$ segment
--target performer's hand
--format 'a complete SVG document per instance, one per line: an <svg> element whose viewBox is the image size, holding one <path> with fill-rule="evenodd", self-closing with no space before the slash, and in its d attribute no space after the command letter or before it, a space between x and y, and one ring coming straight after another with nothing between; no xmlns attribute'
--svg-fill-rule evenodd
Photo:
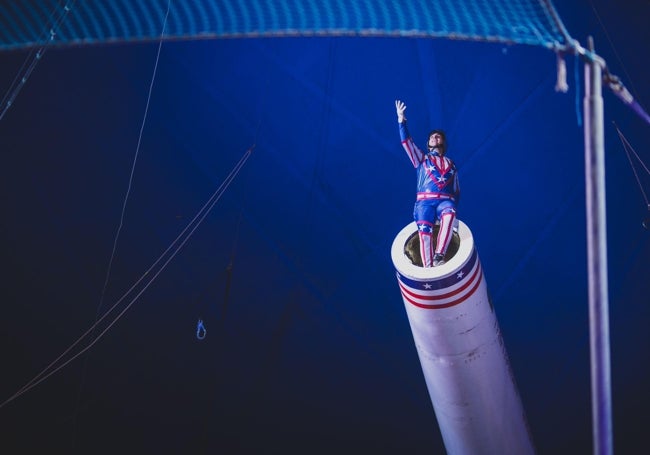
<svg viewBox="0 0 650 455"><path fill-rule="evenodd" d="M404 115L406 107L406 106L403 101L397 100L395 102L396 111L399 123L406 121L405 115Z"/></svg>

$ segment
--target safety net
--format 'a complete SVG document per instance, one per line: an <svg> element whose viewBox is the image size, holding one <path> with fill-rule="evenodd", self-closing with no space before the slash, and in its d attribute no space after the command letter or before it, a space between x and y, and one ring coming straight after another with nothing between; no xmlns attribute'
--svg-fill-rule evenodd
<svg viewBox="0 0 650 455"><path fill-rule="evenodd" d="M0 50L17 49L48 45L59 46L72 46L160 39L163 34L165 39L183 39L282 36L396 36L427 37L537 45L559 49L571 43L571 39L550 0L137 0L7 0L0 3Z"/></svg>

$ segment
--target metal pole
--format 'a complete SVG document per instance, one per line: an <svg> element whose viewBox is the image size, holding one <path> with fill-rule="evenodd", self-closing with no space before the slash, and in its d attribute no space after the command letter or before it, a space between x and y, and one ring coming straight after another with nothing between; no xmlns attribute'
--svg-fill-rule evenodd
<svg viewBox="0 0 650 455"><path fill-rule="evenodd" d="M606 231L606 217L604 151L604 123L602 89L602 69L600 63L594 57L594 48L593 39L589 37L588 45L591 56L585 62L585 94L584 101L585 123L584 133L585 145L586 212L590 337L591 385L593 448L595 455L611 455L613 451L609 330Z"/></svg>

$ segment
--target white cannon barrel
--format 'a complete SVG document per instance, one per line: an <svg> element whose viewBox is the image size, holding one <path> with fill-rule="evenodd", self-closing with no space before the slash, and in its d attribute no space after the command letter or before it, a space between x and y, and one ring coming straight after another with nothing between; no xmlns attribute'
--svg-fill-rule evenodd
<svg viewBox="0 0 650 455"><path fill-rule="evenodd" d="M419 258L417 226L414 222L402 229L393 242L391 254L404 304L429 393L447 452L451 455L534 454L533 444L494 310L488 295L486 282L471 232L463 222L459 221L443 265L427 268L417 265Z"/></svg>

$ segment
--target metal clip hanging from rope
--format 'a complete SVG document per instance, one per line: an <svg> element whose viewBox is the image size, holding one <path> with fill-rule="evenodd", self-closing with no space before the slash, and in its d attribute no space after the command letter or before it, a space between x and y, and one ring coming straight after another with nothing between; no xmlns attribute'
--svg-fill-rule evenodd
<svg viewBox="0 0 650 455"><path fill-rule="evenodd" d="M196 333L196 337L198 340L202 340L206 337L207 333L207 331L203 323L202 319L199 319L197 323Z"/></svg>

